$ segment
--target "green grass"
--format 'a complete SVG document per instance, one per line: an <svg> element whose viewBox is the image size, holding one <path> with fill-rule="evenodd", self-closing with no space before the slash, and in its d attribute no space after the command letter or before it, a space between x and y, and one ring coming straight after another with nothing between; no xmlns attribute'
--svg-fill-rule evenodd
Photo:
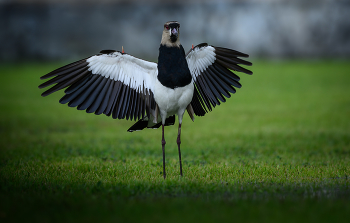
<svg viewBox="0 0 350 223"><path fill-rule="evenodd" d="M185 115L182 131L182 152L184 176L180 178L176 140L177 126L167 127L165 132L166 148L167 180L162 179L161 129L130 133L126 132L133 122L88 114L58 103L61 92L42 98L37 87L41 82L39 77L60 66L56 64L2 64L0 68L0 222L25 221L45 222L49 221L70 222L83 221L92 222L101 221L140 222L211 222L215 221L258 222L346 222L350 216L350 61L290 61L280 62L256 61L251 69L255 72L253 76L240 74L243 87L226 102L204 117L197 117L194 123Z"/></svg>

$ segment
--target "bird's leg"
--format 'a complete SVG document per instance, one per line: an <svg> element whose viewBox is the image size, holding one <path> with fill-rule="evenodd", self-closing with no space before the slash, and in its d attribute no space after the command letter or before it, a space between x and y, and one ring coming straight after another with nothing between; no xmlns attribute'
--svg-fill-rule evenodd
<svg viewBox="0 0 350 223"><path fill-rule="evenodd" d="M183 176L182 171L182 167L181 154L180 147L181 141L180 137L181 133L181 123L179 123L178 132L177 141L179 156L180 171L180 175Z"/></svg>
<svg viewBox="0 0 350 223"><path fill-rule="evenodd" d="M164 136L164 124L162 124L162 144L163 160L163 175L164 179L166 178L165 165L165 146L166 142Z"/></svg>

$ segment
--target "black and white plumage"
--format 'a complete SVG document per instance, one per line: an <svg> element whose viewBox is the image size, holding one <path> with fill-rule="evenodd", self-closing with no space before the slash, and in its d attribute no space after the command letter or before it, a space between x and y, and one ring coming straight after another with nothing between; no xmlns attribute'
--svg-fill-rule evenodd
<svg viewBox="0 0 350 223"><path fill-rule="evenodd" d="M146 128L158 128L162 126L163 174L166 178L165 165L165 149L164 126L173 125L175 121L175 115L178 115L179 123L177 141L179 154L180 172L182 177L182 168L180 146L181 125L185 109L194 121L194 115L203 116L217 105L226 101L225 97L230 98L231 94L236 92L235 88L240 88L239 77L231 71L242 72L248 74L253 73L239 65L249 65L253 63L237 58L249 56L240 52L225 48L211 46L205 43L200 44L194 47L186 54L179 40L180 24L174 21L165 23L159 50L158 64L134 57L126 53L112 50L103 50L98 54L67 65L57 69L41 77L41 79L53 78L38 86L42 88L55 84L54 86L44 92L41 96L46 96L61 89L65 89L65 94L59 101L63 104L67 103L71 107L75 107L79 110L86 110L87 113L104 114L115 119L128 119L138 121L128 129L129 132Z"/></svg>

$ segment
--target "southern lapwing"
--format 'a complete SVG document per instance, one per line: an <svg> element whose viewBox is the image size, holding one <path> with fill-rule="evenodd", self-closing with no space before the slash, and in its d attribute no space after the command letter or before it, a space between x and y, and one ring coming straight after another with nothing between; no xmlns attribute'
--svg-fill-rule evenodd
<svg viewBox="0 0 350 223"><path fill-rule="evenodd" d="M115 119L128 119L138 121L127 130L131 132L147 128L162 128L163 175L166 179L165 162L165 149L164 126L174 125L176 114L179 120L177 142L179 155L180 173L182 177L182 168L180 147L181 141L181 127L183 116L186 110L193 121L194 115L203 116L217 105L226 101L225 97L230 98L230 94L236 92L235 88L240 88L239 77L231 71L242 72L248 74L253 74L250 70L243 68L238 64L249 65L253 64L237 57L248 57L248 55L231 49L216 47L203 43L191 48L186 55L180 41L180 24L174 20L164 24L159 52L158 63L150 62L134 57L126 53L113 50L102 50L100 53L59 68L41 77L41 79L53 78L40 85L39 89L56 84L41 94L45 96L65 88L65 95L58 101L63 104L67 103L71 107L75 107L79 110L86 110L87 113L104 114Z"/></svg>

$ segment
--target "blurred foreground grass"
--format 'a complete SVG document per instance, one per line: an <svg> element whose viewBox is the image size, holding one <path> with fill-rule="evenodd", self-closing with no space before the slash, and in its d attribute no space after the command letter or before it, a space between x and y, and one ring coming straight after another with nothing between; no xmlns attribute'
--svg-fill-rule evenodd
<svg viewBox="0 0 350 223"><path fill-rule="evenodd" d="M113 119L102 115L87 114L57 102L63 93L59 92L44 98L39 95L43 92L36 87L42 82L38 78L61 65L54 64L28 64L12 65L4 64L0 66L0 220L11 221L95 221L104 220L166 222L250 221L270 222L274 220L287 222L334 221L347 221L350 217L350 65L349 61L293 61L279 62L257 61L252 68L254 76L240 74L243 87L226 102L204 117L197 117L194 123L185 115L182 132L182 150L184 177L179 177L176 141L177 127L166 127L166 138L167 180L162 179L161 129L129 133L125 131L133 122Z"/></svg>

